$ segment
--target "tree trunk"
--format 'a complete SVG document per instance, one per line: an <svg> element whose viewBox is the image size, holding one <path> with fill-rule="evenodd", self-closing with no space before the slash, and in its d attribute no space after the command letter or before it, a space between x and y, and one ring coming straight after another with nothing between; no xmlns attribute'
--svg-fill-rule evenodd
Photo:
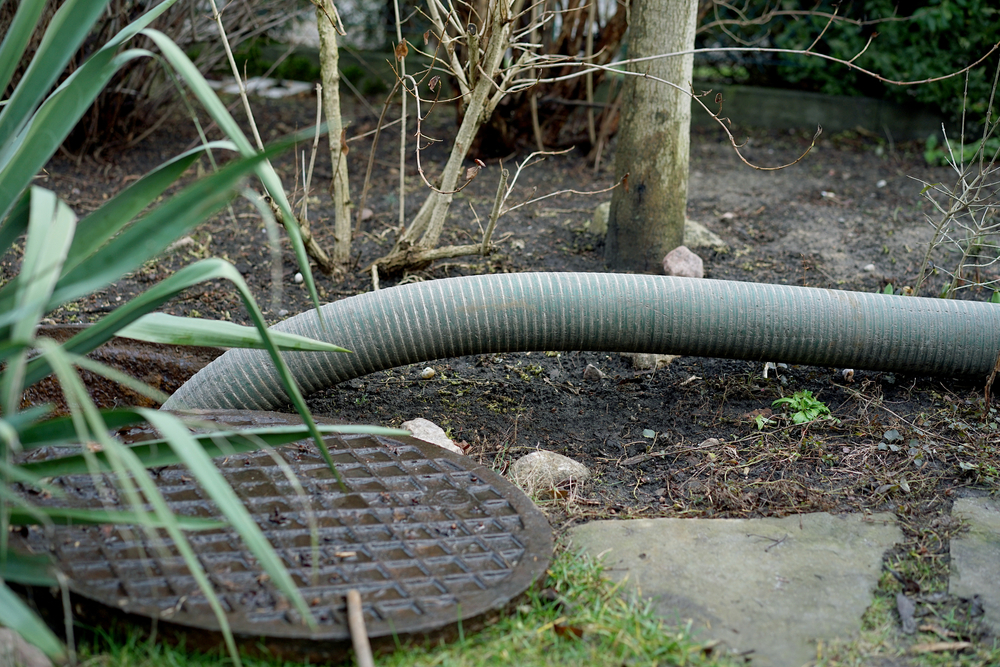
<svg viewBox="0 0 1000 667"><path fill-rule="evenodd" d="M614 171L619 178L628 173L627 184L615 190L612 198L605 253L611 269L645 272L658 272L665 254L683 243L688 176L691 101L687 94L663 83L648 78L628 75L624 83L621 119ZM636 58L692 49L694 42L698 0L633 0L629 33L629 57ZM688 91L691 84L693 57L691 54L631 64L630 70L669 81Z"/></svg>
<svg viewBox="0 0 1000 667"><path fill-rule="evenodd" d="M342 125L339 92L339 56L336 30L329 18L333 13L330 0L323 0L325 10L317 6L317 21L319 30L321 74L323 89L323 106L328 125L328 133L333 174L332 195L335 213L334 235L335 243L331 257L335 263L344 266L350 258L352 229L350 210L350 200L346 144L342 142Z"/></svg>

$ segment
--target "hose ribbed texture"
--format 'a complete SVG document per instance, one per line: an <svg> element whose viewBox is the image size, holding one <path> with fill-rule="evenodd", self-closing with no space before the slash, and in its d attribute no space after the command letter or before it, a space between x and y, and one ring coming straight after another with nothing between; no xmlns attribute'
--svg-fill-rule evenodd
<svg viewBox="0 0 1000 667"><path fill-rule="evenodd" d="M291 352L283 353L304 395L379 370L423 361L481 353L548 350L640 352L715 357L952 376L987 375L994 366L1000 346L1000 306L986 303L896 296L765 284L641 275L590 273L522 273L443 279L384 289L331 303L322 308L326 327L322 329L315 310L300 314L272 328L330 342L354 350L354 354ZM163 408L246 409L271 410L289 404L275 368L265 351L232 349L200 371L171 397Z"/></svg>

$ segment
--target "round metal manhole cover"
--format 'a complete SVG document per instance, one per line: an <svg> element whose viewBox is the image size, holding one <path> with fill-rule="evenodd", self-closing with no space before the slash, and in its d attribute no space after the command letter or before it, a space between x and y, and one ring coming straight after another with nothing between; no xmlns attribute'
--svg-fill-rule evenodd
<svg viewBox="0 0 1000 667"><path fill-rule="evenodd" d="M552 554L552 533L546 519L528 498L507 480L472 460L415 439L366 436L332 436L324 439L349 490L344 494L313 444L307 440L276 449L302 486L318 527L318 559L315 563L309 524L303 504L279 464L266 452L237 455L215 461L281 557L320 625L311 632L259 568L234 531L225 529L189 534L189 538L226 611L235 636L247 639L247 648L263 648L273 655L321 661L342 659L350 645L345 598L351 588L361 593L367 630L374 646L390 648L409 637L437 636L475 628L500 612L544 574ZM75 611L84 623L102 623L109 615L156 623L159 633L183 634L189 647L219 646L218 621L170 539L150 540L139 529L61 526L49 531L30 530L25 540L34 552L52 552L76 596ZM177 515L211 517L219 514L183 467L171 466L153 472L163 496ZM218 412L204 416L237 428L300 423L297 417L270 412ZM73 476L53 480L76 505L102 506L91 476Z"/></svg>

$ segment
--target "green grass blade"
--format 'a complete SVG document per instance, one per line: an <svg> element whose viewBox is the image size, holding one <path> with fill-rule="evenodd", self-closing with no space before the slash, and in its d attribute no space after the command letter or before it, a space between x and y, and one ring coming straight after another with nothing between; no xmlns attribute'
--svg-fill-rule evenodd
<svg viewBox="0 0 1000 667"><path fill-rule="evenodd" d="M30 205L30 197L28 193L24 193L18 200L0 226L0 253L6 252L18 237L26 232Z"/></svg>
<svg viewBox="0 0 1000 667"><path fill-rule="evenodd" d="M157 403L163 404L169 399L168 394L118 369L85 356L75 355L70 355L72 363L78 368L108 379L133 392L138 395L143 396Z"/></svg>
<svg viewBox="0 0 1000 667"><path fill-rule="evenodd" d="M63 417L41 421L35 421L29 410L5 417L6 421L12 424L17 431L22 447L27 450L44 446L57 446L78 443L82 440L92 440L89 434L79 435L71 417ZM102 411L101 416L108 429L112 430L128 426L145 423L145 419L132 409Z"/></svg>
<svg viewBox="0 0 1000 667"><path fill-rule="evenodd" d="M163 313L150 313L139 320L118 331L117 336L162 344L250 348L261 349L265 347L262 336L254 327L242 326L231 322L179 317ZM298 335L272 331L271 336L276 346L282 350L340 352L351 352L338 346Z"/></svg>
<svg viewBox="0 0 1000 667"><path fill-rule="evenodd" d="M220 210L234 197L243 178L261 161L291 146L293 142L284 142L275 146L265 153L234 161L217 172L194 183L128 227L97 252L83 261L61 278L49 304L51 308L101 289L164 251L171 243Z"/></svg>
<svg viewBox="0 0 1000 667"><path fill-rule="evenodd" d="M0 161L0 214L6 213L10 204L30 183L35 174L45 165L98 95L120 68L135 58L151 54L147 51L135 49L117 55L112 51L102 49L66 80L62 86L49 97L38 111L24 126L14 142L4 148L6 154Z"/></svg>
<svg viewBox="0 0 1000 667"><path fill-rule="evenodd" d="M226 456L258 450L264 447L276 447L310 437L310 431L303 425L216 432L191 436L210 458ZM21 468L27 473L37 478L47 478L87 473L95 469L100 472L110 472L111 468L104 453L98 452L91 457L78 454L47 460L22 464ZM158 467L182 462L166 440L159 439L128 447L146 467ZM391 436L407 435L408 432L389 428L347 425L318 425L318 430L324 434L338 433L342 434L363 433ZM96 468L87 467L96 463Z"/></svg>
<svg viewBox="0 0 1000 667"><path fill-rule="evenodd" d="M15 295L16 307L29 309L11 328L11 339L15 342L29 343L44 312L44 305L55 286L75 231L76 217L72 210L57 198L54 192L33 186L30 191L30 202L27 239L20 273L15 280L17 284Z"/></svg>
<svg viewBox="0 0 1000 667"><path fill-rule="evenodd" d="M65 647L55 635L38 616L33 613L26 605L6 584L0 583L0 624L16 631L27 641L37 647L51 659L60 663L66 659Z"/></svg>
<svg viewBox="0 0 1000 667"><path fill-rule="evenodd" d="M209 86L199 71L183 51L164 34L156 30L148 29L142 32L156 43L163 55L183 78L191 90L223 132L237 145L239 151L246 157L257 152L216 94ZM261 162L256 169L259 178L282 211L285 226L315 309L320 310L319 298L312 276L310 264L296 219L292 212L282 184L269 162Z"/></svg>
<svg viewBox="0 0 1000 667"><path fill-rule="evenodd" d="M18 465L2 460L0 460L0 475L3 475L7 483L16 482L29 486L34 487L55 497L62 497L64 494L62 490L48 484L45 478L39 477L23 469ZM10 487L6 486L0 485L0 498L6 498L11 492Z"/></svg>
<svg viewBox="0 0 1000 667"><path fill-rule="evenodd" d="M107 0L66 0L52 18L32 60L0 116L0 145L6 144L12 137L20 133L26 120L48 93L107 5Z"/></svg>
<svg viewBox="0 0 1000 667"><path fill-rule="evenodd" d="M217 149L235 150L234 144L226 141L217 141L201 146L170 159L121 192L97 210L79 221L77 233L65 264L64 271L71 270L85 259L91 256L124 227L151 204L186 171L188 167L208 150Z"/></svg>
<svg viewBox="0 0 1000 667"><path fill-rule="evenodd" d="M53 566L52 561L47 555L37 554L28 554L12 551L8 551L0 561L0 579L29 586L57 586L59 581L52 575Z"/></svg>
<svg viewBox="0 0 1000 667"><path fill-rule="evenodd" d="M106 0L65 0L53 17L29 66L0 116L0 145L4 145L21 132L29 117L45 97L108 4ZM115 53L123 43L136 35L177 1L165 0L163 2L130 23L106 44L95 56L104 51ZM74 75L87 67L87 62ZM66 87L68 80L59 87Z"/></svg>
<svg viewBox="0 0 1000 667"><path fill-rule="evenodd" d="M20 435L24 429L29 428L35 423L43 419L52 412L52 406L48 405L41 405L31 407L25 410L9 415L5 415L0 421L10 426Z"/></svg>
<svg viewBox="0 0 1000 667"><path fill-rule="evenodd" d="M144 409L143 413L149 422L166 438L205 491L209 494L268 574L277 587L292 603L312 627L316 627L316 623L306 602L280 559L236 494L212 463L211 459L177 418L167 413Z"/></svg>
<svg viewBox="0 0 1000 667"><path fill-rule="evenodd" d="M21 2L0 47L0 91L6 90L15 70L36 27L42 12L45 7L46 2Z"/></svg>
<svg viewBox="0 0 1000 667"><path fill-rule="evenodd" d="M19 508L11 508L9 524L14 526L39 524L38 514L42 514L51 523L57 525L98 525L107 524L128 525L145 524L153 528L163 528L166 524L145 512L140 512L42 506L36 506L30 511ZM184 531L198 531L215 530L227 527L227 523L223 521L194 517L176 516L177 525Z"/></svg>
<svg viewBox="0 0 1000 667"><path fill-rule="evenodd" d="M81 434L89 431L106 454L114 469L122 499L134 510L150 507L188 567L191 575L204 595L218 622L231 658L237 667L241 665L239 653L224 610L209 578L163 497L141 463L127 447L109 437L99 412L60 347L52 341L39 339L38 348L49 360L63 389L71 414L80 426ZM144 521L141 525L151 537L159 537Z"/></svg>

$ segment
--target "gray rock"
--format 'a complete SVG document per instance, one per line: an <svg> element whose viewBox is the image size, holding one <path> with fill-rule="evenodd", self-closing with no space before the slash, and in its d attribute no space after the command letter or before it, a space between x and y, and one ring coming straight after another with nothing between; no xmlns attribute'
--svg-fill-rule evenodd
<svg viewBox="0 0 1000 667"><path fill-rule="evenodd" d="M49 659L41 650L25 641L20 634L10 628L0 628L0 667L52 667L52 663Z"/></svg>
<svg viewBox="0 0 1000 667"><path fill-rule="evenodd" d="M588 233L600 236L604 236L607 232L611 202L609 201L600 204L595 208L592 218L587 229Z"/></svg>
<svg viewBox="0 0 1000 667"><path fill-rule="evenodd" d="M651 370L665 367L680 356L678 355L654 354L640 353L621 353L622 357L630 359L634 368L638 370Z"/></svg>
<svg viewBox="0 0 1000 667"><path fill-rule="evenodd" d="M861 616L869 605L881 573L883 552L904 539L891 514L833 516L825 512L774 519L653 519L592 522L569 531L573 546L595 556L603 553L607 574L654 602L655 612L673 625L692 619L700 637L720 640L733 652L752 651L754 667L798 667L816 658L816 640L847 638L861 630Z"/></svg>
<svg viewBox="0 0 1000 667"><path fill-rule="evenodd" d="M538 450L518 459L511 467L511 479L530 496L546 498L562 497L578 485L586 481L590 475L590 470L585 465L559 454L545 450Z"/></svg>
<svg viewBox="0 0 1000 667"><path fill-rule="evenodd" d="M669 252L664 258L663 264L664 273L669 276L700 278L704 278L704 269L702 259L685 246L680 246Z"/></svg>
<svg viewBox="0 0 1000 667"><path fill-rule="evenodd" d="M583 373L584 380L593 381L597 381L602 379L606 376L601 370L592 364L588 364Z"/></svg>
<svg viewBox="0 0 1000 667"><path fill-rule="evenodd" d="M683 239L683 244L689 248L700 248L705 247L719 249L725 249L727 246L721 238L701 224L686 218Z"/></svg>
<svg viewBox="0 0 1000 667"><path fill-rule="evenodd" d="M451 440L440 426L428 420L422 418L418 418L402 423L401 428L409 430L414 438L430 443L459 454L464 454L463 450Z"/></svg>
<svg viewBox="0 0 1000 667"><path fill-rule="evenodd" d="M699 223L689 219L685 219L685 225L683 237L683 244L690 248L708 247L712 248L723 249L727 247L724 241L717 235ZM607 233L610 210L610 201L599 204L595 208L591 219L586 232L603 237Z"/></svg>
<svg viewBox="0 0 1000 667"><path fill-rule="evenodd" d="M972 598L977 595L985 613L983 620L995 634L1000 632L1000 501L988 498L963 498L955 501L952 508L952 516L966 521L969 530L952 537L950 543L951 569L949 593L964 598Z"/></svg>

